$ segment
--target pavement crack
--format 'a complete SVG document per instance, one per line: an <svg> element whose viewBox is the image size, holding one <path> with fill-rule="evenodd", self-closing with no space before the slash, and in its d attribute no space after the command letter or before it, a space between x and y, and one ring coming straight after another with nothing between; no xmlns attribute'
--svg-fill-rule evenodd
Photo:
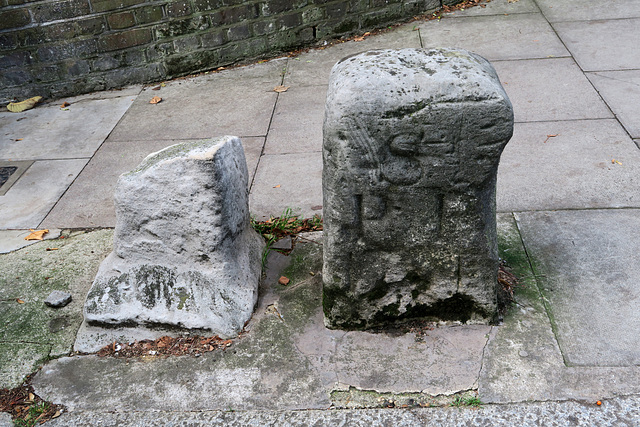
<svg viewBox="0 0 640 427"><path fill-rule="evenodd" d="M496 327L491 325L489 332L486 336L486 341L483 347L480 362L480 366L477 377L472 387L478 390L479 388L479 383L482 373L487 350L493 334Z"/></svg>

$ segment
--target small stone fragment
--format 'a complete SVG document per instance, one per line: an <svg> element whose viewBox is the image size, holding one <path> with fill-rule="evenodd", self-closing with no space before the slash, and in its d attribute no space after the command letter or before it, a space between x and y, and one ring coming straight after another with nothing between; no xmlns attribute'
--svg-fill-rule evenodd
<svg viewBox="0 0 640 427"><path fill-rule="evenodd" d="M288 235L281 239L271 245L271 249L290 250L292 249L292 239L290 235Z"/></svg>
<svg viewBox="0 0 640 427"><path fill-rule="evenodd" d="M45 301L45 304L50 307L56 308L60 308L65 306L69 304L72 300L71 294L63 291L56 290L51 292Z"/></svg>

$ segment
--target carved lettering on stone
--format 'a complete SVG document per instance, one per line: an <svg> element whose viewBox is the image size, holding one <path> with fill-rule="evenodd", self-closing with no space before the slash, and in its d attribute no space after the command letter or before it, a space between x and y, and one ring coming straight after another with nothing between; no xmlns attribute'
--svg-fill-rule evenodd
<svg viewBox="0 0 640 427"><path fill-rule="evenodd" d="M501 152L512 135L513 125L512 107L492 66L481 57L463 50L445 49L403 49L370 51L343 59L332 69L325 111L323 156L324 166L323 178L325 243L323 277L325 322L329 327L349 329L368 328L410 318L428 318L477 322L489 322L496 313L498 264L495 215L495 190L497 169Z"/></svg>

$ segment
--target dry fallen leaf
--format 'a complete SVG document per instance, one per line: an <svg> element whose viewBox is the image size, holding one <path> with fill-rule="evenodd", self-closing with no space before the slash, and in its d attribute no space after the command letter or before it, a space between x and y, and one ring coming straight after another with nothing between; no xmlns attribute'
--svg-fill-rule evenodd
<svg viewBox="0 0 640 427"><path fill-rule="evenodd" d="M55 247L53 248L46 248L46 251L52 251L59 250L59 248Z"/></svg>
<svg viewBox="0 0 640 427"><path fill-rule="evenodd" d="M61 415L61 411L59 410L57 411L56 411L54 415L53 414L52 419L55 418L59 417Z"/></svg>
<svg viewBox="0 0 640 427"><path fill-rule="evenodd" d="M282 186L280 184L273 187L274 188L279 188Z"/></svg>
<svg viewBox="0 0 640 427"><path fill-rule="evenodd" d="M545 139L544 143L545 143L551 138L556 137L560 134L548 134L546 139Z"/></svg>
<svg viewBox="0 0 640 427"><path fill-rule="evenodd" d="M30 229L31 233L23 239L26 240L43 240L43 235L49 232L49 229L39 230Z"/></svg>
<svg viewBox="0 0 640 427"><path fill-rule="evenodd" d="M154 96L149 102L151 104L157 104L161 102L162 100L162 98L158 96Z"/></svg>
<svg viewBox="0 0 640 427"><path fill-rule="evenodd" d="M290 283L290 279L285 276L281 276L278 281L278 283L285 286L289 284Z"/></svg>
<svg viewBox="0 0 640 427"><path fill-rule="evenodd" d="M161 88L161 86L157 86L153 88L151 89L155 91L162 89Z"/></svg>
<svg viewBox="0 0 640 427"><path fill-rule="evenodd" d="M279 85L274 88L274 91L278 93L286 92L290 87L291 86L287 86Z"/></svg>
<svg viewBox="0 0 640 427"><path fill-rule="evenodd" d="M6 108L11 112L22 112L28 110L32 108L39 102L43 99L41 96L36 96L17 103L9 103Z"/></svg>
<svg viewBox="0 0 640 427"><path fill-rule="evenodd" d="M16 302L19 304L23 304L26 302L23 300L18 298L17 300L16 298Z"/></svg>
<svg viewBox="0 0 640 427"><path fill-rule="evenodd" d="M60 107L61 108L65 108L71 105L70 103L65 101Z"/></svg>

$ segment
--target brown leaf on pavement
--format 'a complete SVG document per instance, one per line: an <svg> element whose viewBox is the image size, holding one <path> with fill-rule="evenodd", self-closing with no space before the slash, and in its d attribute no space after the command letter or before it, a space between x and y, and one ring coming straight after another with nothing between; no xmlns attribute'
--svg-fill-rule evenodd
<svg viewBox="0 0 640 427"><path fill-rule="evenodd" d="M278 93L286 92L290 87L291 86L287 86L279 85L280 86L276 86L273 90Z"/></svg>
<svg viewBox="0 0 640 427"><path fill-rule="evenodd" d="M285 276L281 276L278 281L279 284L286 286L290 283L290 279Z"/></svg>
<svg viewBox="0 0 640 427"><path fill-rule="evenodd" d="M43 235L49 232L49 230L48 229L38 230L30 229L31 233L23 239L26 240L43 240Z"/></svg>
<svg viewBox="0 0 640 427"><path fill-rule="evenodd" d="M154 96L149 102L151 104L157 104L161 102L162 100L162 98L158 96Z"/></svg>
<svg viewBox="0 0 640 427"><path fill-rule="evenodd" d="M71 105L70 103L65 101L66 102L62 102L64 103L60 105L60 108L65 108Z"/></svg>

